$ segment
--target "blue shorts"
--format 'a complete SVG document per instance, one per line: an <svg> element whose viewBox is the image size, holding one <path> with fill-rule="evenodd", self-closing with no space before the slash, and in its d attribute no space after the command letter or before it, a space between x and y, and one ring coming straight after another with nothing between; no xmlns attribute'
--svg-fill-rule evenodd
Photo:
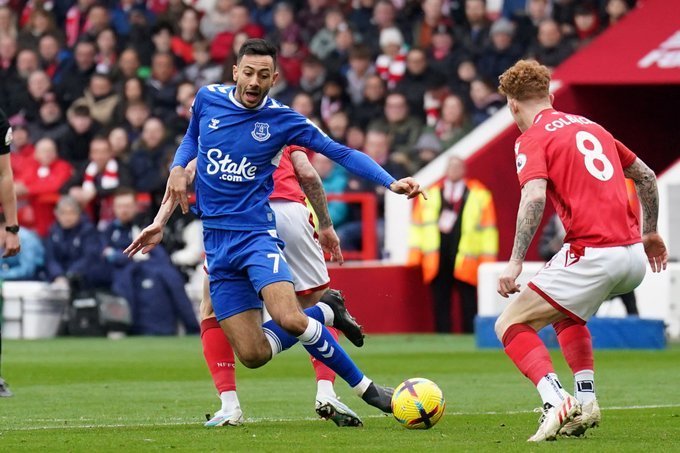
<svg viewBox="0 0 680 453"><path fill-rule="evenodd" d="M209 275L212 304L218 321L251 309L262 309L260 291L269 284L282 281L293 282L292 275L283 256L284 242L276 236L276 231L235 231L204 228L203 232L207 269Z"/></svg>

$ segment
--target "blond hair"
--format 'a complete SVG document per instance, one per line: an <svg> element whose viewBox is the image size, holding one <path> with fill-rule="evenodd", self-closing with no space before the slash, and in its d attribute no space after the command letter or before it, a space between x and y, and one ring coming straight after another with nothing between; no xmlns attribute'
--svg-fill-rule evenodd
<svg viewBox="0 0 680 453"><path fill-rule="evenodd" d="M502 74L499 78L499 92L507 97L521 101L532 99L541 99L549 97L550 70L546 67L533 60L520 60Z"/></svg>

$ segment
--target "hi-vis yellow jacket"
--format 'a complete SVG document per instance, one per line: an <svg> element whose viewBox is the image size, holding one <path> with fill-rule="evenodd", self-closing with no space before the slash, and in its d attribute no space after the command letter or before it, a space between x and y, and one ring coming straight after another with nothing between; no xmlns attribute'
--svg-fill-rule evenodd
<svg viewBox="0 0 680 453"><path fill-rule="evenodd" d="M459 222L461 222L461 237L457 255L455 259L454 278L472 285L477 285L477 269L482 262L492 262L496 260L498 251L498 230L496 224L496 215L490 191L477 180L467 180L466 184L469 191ZM437 274L439 265L440 243L440 233L438 223L441 207L443 181L427 190L428 200L426 201L416 198L412 214L412 221L409 233L409 265L422 265L424 282L429 284Z"/></svg>

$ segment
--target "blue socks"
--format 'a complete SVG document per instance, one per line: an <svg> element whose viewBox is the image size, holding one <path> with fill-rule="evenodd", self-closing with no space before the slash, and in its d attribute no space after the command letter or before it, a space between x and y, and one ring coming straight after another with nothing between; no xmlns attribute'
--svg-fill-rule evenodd
<svg viewBox="0 0 680 453"><path fill-rule="evenodd" d="M297 338L289 334L271 320L263 324L263 330L272 347L272 356L291 347L299 341L311 355L332 369L352 387L356 387L365 380L363 374L330 333L324 326L324 318L322 310L315 306L303 310L309 318L309 323L306 330Z"/></svg>

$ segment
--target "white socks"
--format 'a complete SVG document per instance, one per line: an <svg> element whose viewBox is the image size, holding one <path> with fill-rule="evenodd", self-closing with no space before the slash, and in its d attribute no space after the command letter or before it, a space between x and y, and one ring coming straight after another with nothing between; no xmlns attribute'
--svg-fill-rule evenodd
<svg viewBox="0 0 680 453"><path fill-rule="evenodd" d="M301 335L297 336L298 340L304 345L312 345L317 342L320 338L322 333L323 328L320 322L312 318L308 318L308 325L305 330Z"/></svg>
<svg viewBox="0 0 680 453"><path fill-rule="evenodd" d="M557 375L553 373L549 373L541 379L537 385L537 388L544 403L548 403L554 407L556 407L560 405L564 399L564 392L562 386L559 381Z"/></svg>
<svg viewBox="0 0 680 453"><path fill-rule="evenodd" d="M574 395L581 404L586 404L596 399L594 383L594 372L591 370L583 370L574 374Z"/></svg>
<svg viewBox="0 0 680 453"><path fill-rule="evenodd" d="M362 379L356 386L352 387L352 388L359 397L361 397L365 392L368 388L372 382L372 380L371 380L365 376Z"/></svg>
<svg viewBox="0 0 680 453"><path fill-rule="evenodd" d="M334 321L334 313L330 306L323 302L319 302L315 305L322 311L324 318L324 324L327 326L332 326Z"/></svg>
<svg viewBox="0 0 680 453"><path fill-rule="evenodd" d="M328 380L317 380L317 390L316 399L320 401L320 397L326 396L329 397L336 398L336 394L334 388L333 382Z"/></svg>
<svg viewBox="0 0 680 453"><path fill-rule="evenodd" d="M236 391L227 391L221 393L219 397L222 403L221 411L224 413L228 413L233 410L240 407L240 405Z"/></svg>

